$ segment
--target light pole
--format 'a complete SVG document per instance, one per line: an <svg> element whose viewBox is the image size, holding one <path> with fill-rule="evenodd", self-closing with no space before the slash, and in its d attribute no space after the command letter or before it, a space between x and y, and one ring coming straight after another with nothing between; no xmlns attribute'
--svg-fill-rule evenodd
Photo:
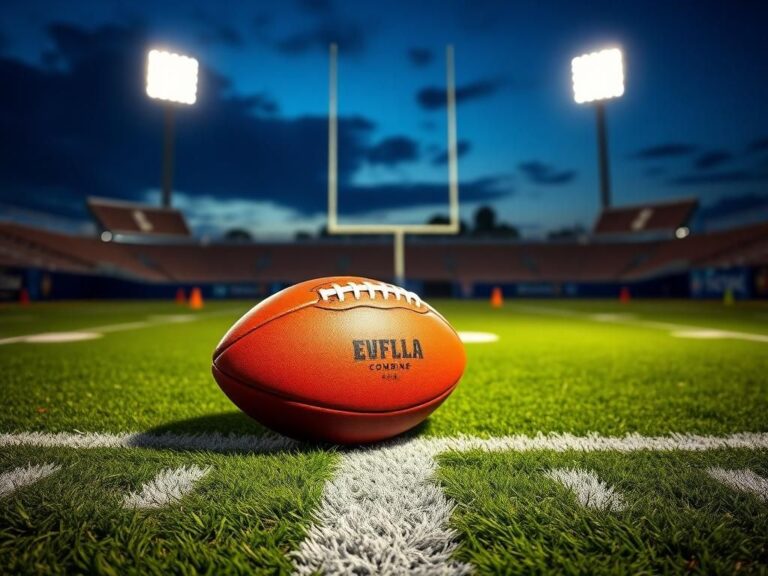
<svg viewBox="0 0 768 576"><path fill-rule="evenodd" d="M196 101L198 70L198 61L193 58L160 50L149 50L147 57L146 92L149 97L163 101L164 111L163 177L162 182L162 206L167 208L171 207L171 197L173 173L175 104L193 105Z"/></svg>
<svg viewBox="0 0 768 576"><path fill-rule="evenodd" d="M606 123L604 101L610 99L617 98L624 94L624 68L622 52L616 48L612 48L575 57L572 61L572 72L574 99L577 104L595 102L598 143L598 155L601 205L603 209L609 208L611 204L611 194Z"/></svg>

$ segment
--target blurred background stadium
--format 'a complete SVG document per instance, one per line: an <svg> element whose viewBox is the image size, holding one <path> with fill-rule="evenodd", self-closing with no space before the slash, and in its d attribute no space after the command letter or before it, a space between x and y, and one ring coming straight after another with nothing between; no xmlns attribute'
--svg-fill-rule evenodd
<svg viewBox="0 0 768 576"><path fill-rule="evenodd" d="M405 283L426 296L487 297L496 286L508 297L624 297L768 298L768 127L763 105L768 99L766 64L754 56L768 49L756 22L766 15L762 3L594 3L582 8L568 3L404 3L384 12L376 3L347 4L308 0L291 3L161 5L127 7L111 3L6 3L0 35L0 142L0 298L7 301L85 298L173 298L198 286L206 298L260 298L305 278L351 274L395 281L392 234L349 234L328 224L329 173L338 187L339 222L365 226L442 225L446 233L404 235ZM624 53L622 91L588 103L573 102L571 59L607 47L620 47ZM149 97L145 79L149 49L168 49L196 58L195 92L188 102L175 104ZM329 125L329 47L338 45L338 118ZM448 189L456 163L460 210L450 215ZM447 74L442 52L449 43L455 47L455 81ZM338 168L329 172L329 127L338 141ZM450 134L454 103L458 130Z"/></svg>

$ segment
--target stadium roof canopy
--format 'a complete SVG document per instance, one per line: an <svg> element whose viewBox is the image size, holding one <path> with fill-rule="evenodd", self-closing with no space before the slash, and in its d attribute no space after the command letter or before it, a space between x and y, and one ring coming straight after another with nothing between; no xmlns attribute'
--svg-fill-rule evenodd
<svg viewBox="0 0 768 576"><path fill-rule="evenodd" d="M101 198L91 197L87 199L88 207L102 229L117 234L135 236L190 236L190 230L181 212L175 209Z"/></svg>
<svg viewBox="0 0 768 576"><path fill-rule="evenodd" d="M611 207L603 210L595 225L594 234L609 234L613 235L636 234L647 232L655 232L662 233L667 232L674 233L678 228L686 226L698 204L697 198L687 198L673 201L640 204L618 207Z"/></svg>

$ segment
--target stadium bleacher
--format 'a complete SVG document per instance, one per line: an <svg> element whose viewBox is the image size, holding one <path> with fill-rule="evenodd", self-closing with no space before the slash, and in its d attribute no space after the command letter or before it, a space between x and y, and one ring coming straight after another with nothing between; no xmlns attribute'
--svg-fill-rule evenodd
<svg viewBox="0 0 768 576"><path fill-rule="evenodd" d="M101 229L111 233L132 236L142 236L146 235L157 236L190 236L190 231L183 215L179 210L136 203L93 197L89 197L86 203Z"/></svg>
<svg viewBox="0 0 768 576"><path fill-rule="evenodd" d="M351 274L384 279L392 278L392 247L388 237L320 238L313 242L209 243L193 239L180 211L92 198L87 203L108 236L93 237L70 235L12 223L0 223L0 269L11 270L35 269L40 271L118 279L146 285L211 285L222 284L259 286L257 293L266 293L274 287L314 277ZM687 235L674 234L676 230L686 225L696 207L696 200L687 199L678 201L605 209L590 237L555 242L481 239L465 236L409 239L406 248L406 270L408 279L426 286L442 286L441 294L476 293L473 287L494 284L552 283L556 294L564 284L622 285L686 275L696 268L768 267L768 222L726 231Z"/></svg>
<svg viewBox="0 0 768 576"><path fill-rule="evenodd" d="M599 235L631 235L652 232L672 234L678 229L687 225L699 202L694 198L688 198L669 201L648 203L626 206L606 208L601 213L594 227L594 234Z"/></svg>
<svg viewBox="0 0 768 576"><path fill-rule="evenodd" d="M22 264L43 269L76 273L88 272L120 276L148 282L293 282L315 276L350 274L389 278L392 271L392 253L390 243L375 241L352 242L329 239L315 243L204 244L185 242L175 244L119 243L46 231L3 222L0 226L0 253L6 266ZM768 263L768 223L735 230L696 235L685 238L642 242L603 241L590 243L572 242L561 243L484 241L463 238L435 241L420 239L408 243L406 251L408 277L420 281L480 282L570 281L599 282L643 279L696 266L735 265L762 265Z"/></svg>

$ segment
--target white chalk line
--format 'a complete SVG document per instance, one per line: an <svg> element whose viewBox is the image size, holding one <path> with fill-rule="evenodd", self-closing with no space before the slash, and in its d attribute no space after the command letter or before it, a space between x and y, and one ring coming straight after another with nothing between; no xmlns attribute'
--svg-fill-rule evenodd
<svg viewBox="0 0 768 576"><path fill-rule="evenodd" d="M196 483L210 471L209 467L203 468L193 465L173 469L169 468L163 470L149 482L143 485L138 492L132 492L126 495L123 500L123 507L137 509L158 509L176 503L194 489Z"/></svg>
<svg viewBox="0 0 768 576"><path fill-rule="evenodd" d="M579 318L602 323L611 323L643 327L668 331L672 336L681 338L716 339L732 339L764 343L768 343L768 335L763 334L726 330L722 330L705 327L667 322L646 320L640 319L631 314L618 314L606 313L602 314L584 313L573 310L525 305L512 305L511 308L524 312L537 314Z"/></svg>
<svg viewBox="0 0 768 576"><path fill-rule="evenodd" d="M455 505L431 479L437 465L428 443L406 442L375 449L365 449L344 454L334 479L325 484L322 503L313 523L298 549L290 553L296 574L308 575L320 572L326 574L469 574L472 566L452 559L452 555L458 545L456 532L447 526Z"/></svg>
<svg viewBox="0 0 768 576"><path fill-rule="evenodd" d="M294 450L302 445L286 437L270 434L261 436L212 433L189 434L169 433L125 433L121 434L64 432L58 433L30 432L0 434L0 447L22 446L57 447L80 449L113 448L131 448L226 452L244 452L265 453Z"/></svg>
<svg viewBox="0 0 768 576"><path fill-rule="evenodd" d="M89 340L101 337L104 333L108 333L131 330L163 325L184 323L206 318L222 315L226 315L241 310L239 309L229 308L222 310L207 313L182 315L176 314L150 316L146 321L136 321L91 327L63 332L47 332L9 337L0 339L0 345L18 343L57 343Z"/></svg>
<svg viewBox="0 0 768 576"><path fill-rule="evenodd" d="M546 476L561 483L573 493L581 505L585 507L599 510L616 512L624 510L626 506L623 496L617 492L598 477L594 471L579 469L555 469L547 472Z"/></svg>
<svg viewBox="0 0 768 576"><path fill-rule="evenodd" d="M59 470L59 466L51 463L46 463L41 465L34 465L30 464L23 467L18 467L12 470L0 474L0 497L6 496L19 489L32 484L54 473Z"/></svg>
<svg viewBox="0 0 768 576"><path fill-rule="evenodd" d="M750 493L755 495L763 501L768 501L768 479L761 477L751 470L747 469L728 470L720 468L709 468L707 471L710 476L733 489L742 492Z"/></svg>
<svg viewBox="0 0 768 576"><path fill-rule="evenodd" d="M768 432L742 432L723 436L702 435L685 433L672 433L666 436L643 436L635 433L622 436L604 436L594 433L581 436L565 433L538 434L534 436L517 435L485 438L462 435L454 437L422 437L396 440L374 446L381 449L403 443L424 447L434 452L477 450L523 452L542 450L559 452L570 451L589 452L614 451L618 452L651 451L704 451L728 448L735 449L768 449ZM20 432L16 433L0 433L0 447L22 446L61 447L80 449L103 448L135 448L181 450L203 450L217 452L244 452L265 453L306 449L309 445L276 434L248 435L214 433L109 433L61 432L57 433L37 432Z"/></svg>
<svg viewBox="0 0 768 576"><path fill-rule="evenodd" d="M455 505L432 479L436 466L435 457L442 452L471 450L524 452L537 450L594 452L599 451L702 451L729 448L768 449L768 433L746 432L724 436L684 434L650 437L633 434L617 437L597 435L541 434L534 436L419 438L401 439L365 448L339 450L340 464L334 479L325 486L321 505L303 542L291 555L296 573L305 574L320 570L330 575L356 573L396 574L409 573L436 574L467 574L473 567L453 559L452 555L458 545L457 535L448 524ZM164 433L160 434L57 433L26 432L0 434L0 447L26 445L46 447L91 448L139 448L251 452L255 453L302 450L309 446L278 436ZM579 488L572 471L569 476L563 475L557 480L571 483L575 490L588 490L587 502L613 510L623 506L623 500L595 476L580 476L587 488ZM166 505L181 495L181 489L165 498L166 485L190 487L171 474L128 498L127 503L141 507Z"/></svg>
<svg viewBox="0 0 768 576"><path fill-rule="evenodd" d="M487 332L459 331L458 334L461 341L466 344L468 343L473 344L478 343L480 344L497 342L499 338L498 334Z"/></svg>

